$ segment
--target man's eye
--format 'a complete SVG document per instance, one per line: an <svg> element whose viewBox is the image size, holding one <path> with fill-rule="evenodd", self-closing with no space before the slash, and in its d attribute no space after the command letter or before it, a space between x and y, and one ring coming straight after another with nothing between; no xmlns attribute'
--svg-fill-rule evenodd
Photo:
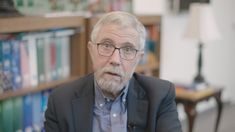
<svg viewBox="0 0 235 132"><path fill-rule="evenodd" d="M102 44L102 47L108 49L112 48L114 47L110 44L104 44L106 43Z"/></svg>
<svg viewBox="0 0 235 132"><path fill-rule="evenodd" d="M127 47L123 48L124 52L129 53L129 52L133 52L134 49L131 47Z"/></svg>

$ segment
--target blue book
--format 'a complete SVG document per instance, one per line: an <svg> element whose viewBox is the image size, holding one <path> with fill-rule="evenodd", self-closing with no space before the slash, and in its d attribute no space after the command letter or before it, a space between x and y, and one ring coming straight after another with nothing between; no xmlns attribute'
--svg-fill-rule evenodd
<svg viewBox="0 0 235 132"><path fill-rule="evenodd" d="M12 40L11 43L12 52L11 63L12 78L12 82L13 88L14 90L18 89L22 87L21 83L22 81L21 74L20 59L20 41L16 40Z"/></svg>
<svg viewBox="0 0 235 132"><path fill-rule="evenodd" d="M32 97L31 95L27 95L23 97L23 130L27 132L27 131L31 131L33 130L32 127Z"/></svg>
<svg viewBox="0 0 235 132"><path fill-rule="evenodd" d="M41 98L41 96L42 98L41 93L37 93L32 95L33 97L33 101L32 106L33 110L32 112L33 114L32 113L33 122L32 120L33 126L33 131L37 132L41 131L42 121L41 105L41 100L42 102Z"/></svg>
<svg viewBox="0 0 235 132"><path fill-rule="evenodd" d="M11 47L11 41L9 40L4 40L2 43L2 49L3 65L3 73L5 77L6 82L9 81L11 83L12 74L11 69L11 60L12 56ZM12 88L12 86L10 85L5 85L4 87L3 85L3 90L6 91L11 90ZM6 84L8 84L7 82Z"/></svg>
<svg viewBox="0 0 235 132"><path fill-rule="evenodd" d="M43 118L42 122L46 121L45 120L45 116L44 115L47 108L47 104L50 93L50 91L49 90L41 92L42 96L41 110Z"/></svg>

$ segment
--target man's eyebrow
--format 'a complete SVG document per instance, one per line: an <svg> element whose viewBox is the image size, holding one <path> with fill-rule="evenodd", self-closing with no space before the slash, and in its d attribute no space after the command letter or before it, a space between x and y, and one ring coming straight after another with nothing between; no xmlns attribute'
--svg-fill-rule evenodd
<svg viewBox="0 0 235 132"><path fill-rule="evenodd" d="M105 38L101 39L101 42L113 42L113 40L108 38Z"/></svg>
<svg viewBox="0 0 235 132"><path fill-rule="evenodd" d="M122 42L122 47L135 47L133 43L128 42L124 42L123 44Z"/></svg>

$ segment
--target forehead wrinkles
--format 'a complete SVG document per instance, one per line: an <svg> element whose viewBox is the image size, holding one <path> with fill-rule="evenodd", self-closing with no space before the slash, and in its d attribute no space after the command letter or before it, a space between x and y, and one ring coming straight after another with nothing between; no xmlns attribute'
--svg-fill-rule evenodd
<svg viewBox="0 0 235 132"><path fill-rule="evenodd" d="M97 39L101 39L110 37L113 37L119 40L121 38L127 39L129 41L133 43L134 40L134 43L137 43L138 39L138 32L134 30L135 29L128 27L130 28L119 27L115 25L107 25L109 26L105 26L101 28L98 34Z"/></svg>

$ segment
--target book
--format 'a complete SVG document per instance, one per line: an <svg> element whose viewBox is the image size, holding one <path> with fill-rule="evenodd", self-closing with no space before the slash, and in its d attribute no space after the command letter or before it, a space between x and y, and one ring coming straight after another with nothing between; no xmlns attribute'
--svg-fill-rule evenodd
<svg viewBox="0 0 235 132"><path fill-rule="evenodd" d="M62 47L62 43L61 38L57 37L55 37L55 41L56 51L55 49L56 53L56 59L55 57L56 61L56 80L58 80L62 78L62 50L63 52Z"/></svg>
<svg viewBox="0 0 235 132"><path fill-rule="evenodd" d="M43 123L42 120L41 105L41 100L42 102L41 97L41 93L35 93L37 94L33 94L32 97L33 101L32 102L32 119L33 131L38 132L42 131L41 130L41 127Z"/></svg>
<svg viewBox="0 0 235 132"><path fill-rule="evenodd" d="M56 67L56 41L55 37L52 37L50 43L50 49L49 47L50 51L50 70L52 73L51 80L56 80L57 76Z"/></svg>
<svg viewBox="0 0 235 132"><path fill-rule="evenodd" d="M22 87L25 88L31 86L31 81L30 76L31 76L30 72L29 59L29 52L28 45L27 41L23 40L21 41L20 42L20 57L21 55L20 62L21 67L22 83Z"/></svg>
<svg viewBox="0 0 235 132"><path fill-rule="evenodd" d="M38 82L41 83L45 82L45 69L43 68L45 68L44 64L45 66L44 61L45 63L44 58L45 60L44 54L45 56L44 50L45 52L44 45L45 43L44 38L40 37L41 38L38 38L36 42L37 56L37 66L38 70L37 68L38 72Z"/></svg>
<svg viewBox="0 0 235 132"><path fill-rule="evenodd" d="M9 40L4 40L2 43L2 49L3 65L3 74L5 81L5 82L9 82L10 83L2 83L6 86L3 86L3 91L13 90L12 89L12 84L11 86L12 79L11 64L12 53L11 50L11 41ZM2 81L4 82L4 80Z"/></svg>
<svg viewBox="0 0 235 132"><path fill-rule="evenodd" d="M50 90L46 90L48 91L42 91L41 94L42 97L41 100L42 98L41 102L42 100L41 105L41 110L43 117L43 123L45 120L45 116L44 115L47 108L47 104L50 93Z"/></svg>
<svg viewBox="0 0 235 132"><path fill-rule="evenodd" d="M71 50L70 47L70 37L68 36L66 37L61 38L62 48L63 49L61 53L62 55L61 62L62 60L62 78L66 78L69 77L70 73L71 62L70 57L71 52L69 51Z"/></svg>
<svg viewBox="0 0 235 132"><path fill-rule="evenodd" d="M31 132L33 130L32 126L33 128L32 123L32 99L31 95L27 95L23 97L23 131L27 132Z"/></svg>
<svg viewBox="0 0 235 132"><path fill-rule="evenodd" d="M14 115L13 103L12 99L7 99L9 100L4 100L2 103L2 116L3 128L3 132L13 132L14 130L14 119L13 115Z"/></svg>
<svg viewBox="0 0 235 132"><path fill-rule="evenodd" d="M12 50L11 64L12 80L13 90L16 90L22 87L21 71L20 64L20 41L15 39L13 40L11 40L11 52Z"/></svg>
<svg viewBox="0 0 235 132"><path fill-rule="evenodd" d="M45 80L46 82L50 82L52 79L51 62L51 56L50 58L51 52L51 48L50 50L52 38L53 33L51 32L46 32L44 33L43 34L44 38L43 36L45 42L44 47L44 60L43 58L44 62L45 78Z"/></svg>
<svg viewBox="0 0 235 132"><path fill-rule="evenodd" d="M13 109L14 115L13 120L14 122L13 121L14 125L14 132L22 132L23 130L23 98L21 97L17 97L13 99Z"/></svg>
<svg viewBox="0 0 235 132"><path fill-rule="evenodd" d="M23 36L22 39L26 41L25 42L29 43L28 44L29 52L29 62L30 74L31 86L33 86L34 87L38 85L38 79L37 64L37 55L36 44L36 40L38 36L38 34L36 33L30 33L28 34Z"/></svg>

